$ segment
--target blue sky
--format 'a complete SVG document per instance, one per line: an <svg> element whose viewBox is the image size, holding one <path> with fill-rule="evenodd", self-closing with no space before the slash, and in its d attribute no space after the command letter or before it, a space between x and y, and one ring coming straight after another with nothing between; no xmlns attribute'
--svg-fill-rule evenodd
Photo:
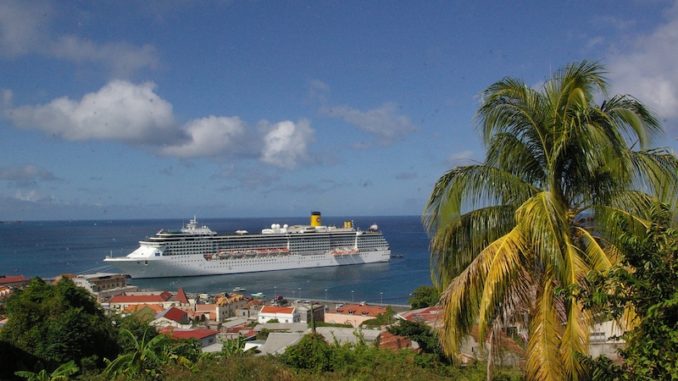
<svg viewBox="0 0 678 381"><path fill-rule="evenodd" d="M649 105L663 120L666 133L656 144L678 148L678 4L666 1L457 2L315 1L144 1L52 2L0 1L0 220L158 218L196 215L206 217L300 216L317 209L328 215L419 215L435 180L449 167L483 160L484 153L474 119L482 89L505 76L518 77L534 87L563 65L586 58L606 64L612 93L630 93Z"/></svg>

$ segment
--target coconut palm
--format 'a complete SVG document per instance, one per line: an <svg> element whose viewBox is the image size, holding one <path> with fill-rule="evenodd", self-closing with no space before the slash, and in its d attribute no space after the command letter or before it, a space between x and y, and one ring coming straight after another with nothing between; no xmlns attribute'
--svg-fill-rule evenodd
<svg viewBox="0 0 678 381"><path fill-rule="evenodd" d="M457 167L444 174L435 185L424 212L424 222L431 236L432 275L437 286L444 290L441 299L444 309L443 346L449 354L457 353L461 339L477 324L483 342L495 327L519 315L528 317L527 373L530 379L543 380L576 379L582 370L577 356L588 352L588 339L592 317L576 298L576 290L583 285L588 271L603 272L613 264L620 253L618 243L621 229L642 231L649 223L645 215L657 198L675 205L678 186L678 159L666 150L648 149L651 137L661 131L658 122L638 100L628 95L610 96L598 106L594 99L606 96L606 84L601 65L582 61L559 70L537 91L517 79L506 78L486 88L478 116L487 150L484 164Z"/></svg>

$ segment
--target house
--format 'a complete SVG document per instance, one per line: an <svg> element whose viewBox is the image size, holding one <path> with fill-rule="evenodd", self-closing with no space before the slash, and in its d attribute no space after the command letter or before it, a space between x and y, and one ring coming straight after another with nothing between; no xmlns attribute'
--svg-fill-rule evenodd
<svg viewBox="0 0 678 381"><path fill-rule="evenodd" d="M159 313L155 315L155 320L151 321L150 324L157 327L179 327L182 325L188 324L189 322L188 314L184 311L175 307L170 307Z"/></svg>
<svg viewBox="0 0 678 381"><path fill-rule="evenodd" d="M198 341L202 347L206 347L213 344L217 342L217 337L218 331L204 328L188 329L176 329L169 327L160 330L160 333L170 337L170 338L180 340L187 340L194 339Z"/></svg>
<svg viewBox="0 0 678 381"><path fill-rule="evenodd" d="M261 308L258 314L258 322L262 324L274 319L281 323L296 323L300 321L300 316L295 307L266 306Z"/></svg>
<svg viewBox="0 0 678 381"><path fill-rule="evenodd" d="M339 305L334 312L325 312L324 318L326 323L343 324L348 324L354 327L360 326L364 322L376 318L377 316L386 312L386 308L381 306L375 306L364 303L352 304Z"/></svg>
<svg viewBox="0 0 678 381"><path fill-rule="evenodd" d="M0 275L0 286L5 286L11 288L21 287L27 285L30 280L23 275Z"/></svg>
<svg viewBox="0 0 678 381"><path fill-rule="evenodd" d="M93 274L86 274L70 276L68 275L62 275L62 277L68 277L77 285L84 288L96 297L100 302L109 300L112 296L121 295L127 292L132 292L137 291L138 288L127 284L127 280L131 277L125 274L109 273L95 273Z"/></svg>
<svg viewBox="0 0 678 381"><path fill-rule="evenodd" d="M174 295L168 291L163 291L162 293L130 292L119 295L111 296L109 303L111 309L115 309L120 311L132 305L151 304L159 304L165 309L173 306L180 307L190 307L190 302L182 288Z"/></svg>
<svg viewBox="0 0 678 381"><path fill-rule="evenodd" d="M12 293L12 289L10 287L6 286L0 286L0 300L6 299Z"/></svg>
<svg viewBox="0 0 678 381"><path fill-rule="evenodd" d="M395 351L402 349L413 349L413 341L409 339L409 338L393 334L388 331L383 331L380 335L378 341L378 347L381 349L387 349ZM418 347L418 345L414 345L414 347Z"/></svg>
<svg viewBox="0 0 678 381"><path fill-rule="evenodd" d="M395 317L399 319L406 320L414 322L420 322L425 324L432 328L437 329L441 327L443 323L442 316L442 307L438 306L432 306L428 307L402 312L395 315Z"/></svg>
<svg viewBox="0 0 678 381"><path fill-rule="evenodd" d="M339 344L343 344L347 343L352 344L356 344L361 340L367 343L376 343L379 337L382 332L377 329L362 329L354 328L332 327L316 327L316 333L322 335L328 343L338 342Z"/></svg>
<svg viewBox="0 0 678 381"><path fill-rule="evenodd" d="M274 355L278 354L282 354L288 347L297 343L301 340L304 335L303 333L283 333L275 332L269 334L267 338L265 343L258 348L260 355L265 355L270 354Z"/></svg>
<svg viewBox="0 0 678 381"><path fill-rule="evenodd" d="M154 315L161 312L165 309L162 304L133 304L135 305L130 305L124 308L122 312L126 314L130 314L135 313L147 309Z"/></svg>
<svg viewBox="0 0 678 381"><path fill-rule="evenodd" d="M217 321L221 322L227 319L227 318L236 316L236 311L248 305L248 300L241 294L233 293L227 294L218 296L215 301L217 308L216 315L217 313Z"/></svg>
<svg viewBox="0 0 678 381"><path fill-rule="evenodd" d="M300 303L295 303L295 306L300 316L300 322L310 324L314 319L316 322L320 322L324 321L325 311L325 306L320 304Z"/></svg>

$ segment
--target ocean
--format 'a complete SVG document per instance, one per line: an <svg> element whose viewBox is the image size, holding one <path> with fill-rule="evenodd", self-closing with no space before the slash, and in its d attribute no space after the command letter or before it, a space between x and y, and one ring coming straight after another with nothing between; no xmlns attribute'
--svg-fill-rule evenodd
<svg viewBox="0 0 678 381"><path fill-rule="evenodd" d="M428 238L418 216L378 217L353 217L356 226L366 230L372 224L378 224L391 248L393 257L389 263L372 264L211 276L150 279L133 279L129 282L142 288L173 291L180 287L189 292L203 292L212 293L229 291L236 287L246 288L247 293L262 293L267 296L280 295L297 298L335 299L360 302L404 304L415 287L431 284L429 267ZM100 271L109 272L117 270L102 263L106 255L124 256L138 247L138 241L162 229L179 229L187 220L168 219L162 220L66 221L46 221L16 222L0 224L0 274L22 274L26 276L52 277L65 273L76 274ZM197 221L220 233L243 229L253 232L269 226L273 223L288 224L308 224L308 218L293 218L206 219ZM323 224L340 226L346 217L323 217Z"/></svg>

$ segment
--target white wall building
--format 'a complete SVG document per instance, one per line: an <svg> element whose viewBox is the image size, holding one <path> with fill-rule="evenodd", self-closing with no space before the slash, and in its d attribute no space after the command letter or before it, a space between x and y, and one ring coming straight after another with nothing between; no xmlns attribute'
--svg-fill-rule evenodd
<svg viewBox="0 0 678 381"><path fill-rule="evenodd" d="M266 306L265 306L259 311L258 318L258 322L262 324L274 319L278 320L279 323L296 323L300 321L300 316L294 307Z"/></svg>

